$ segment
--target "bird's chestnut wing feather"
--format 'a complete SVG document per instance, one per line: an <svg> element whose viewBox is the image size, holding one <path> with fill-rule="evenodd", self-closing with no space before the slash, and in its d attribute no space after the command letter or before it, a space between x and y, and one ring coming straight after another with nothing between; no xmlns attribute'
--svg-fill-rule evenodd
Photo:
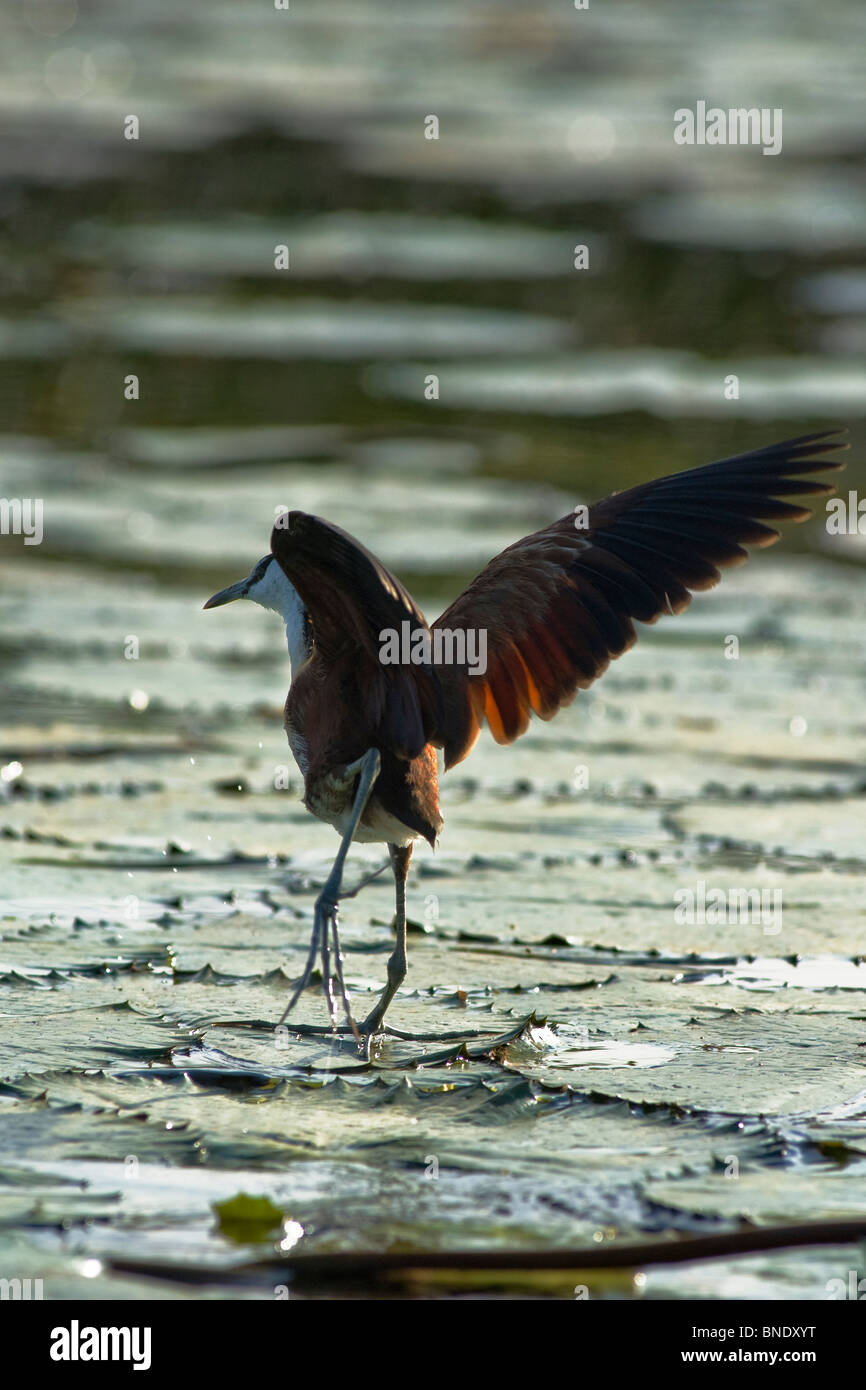
<svg viewBox="0 0 866 1390"><path fill-rule="evenodd" d="M808 435L652 481L611 496L588 509L587 526L578 530L573 513L512 545L495 558L433 625L433 629L486 629L487 672L471 675L465 664L438 667L444 702L444 719L429 730L430 741L444 748L446 769L462 760L471 749L485 720L498 743L510 743L527 729L532 712L547 720L602 674L636 639L634 620L652 624L664 613L679 613L689 605L693 591L708 590L720 580L720 570L747 560L746 546L771 546L780 535L767 521L808 519L810 510L779 497L825 496L834 488L800 475L837 469L844 465L821 456L848 445L825 440L841 432L836 429Z"/></svg>

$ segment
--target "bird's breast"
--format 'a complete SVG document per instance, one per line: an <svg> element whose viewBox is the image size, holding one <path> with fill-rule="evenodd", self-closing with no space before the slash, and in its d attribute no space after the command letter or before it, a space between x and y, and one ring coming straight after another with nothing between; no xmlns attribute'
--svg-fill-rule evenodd
<svg viewBox="0 0 866 1390"><path fill-rule="evenodd" d="M307 809L320 820L333 826L340 835L346 834L353 810L357 775L347 779L343 768L308 779L304 799ZM406 825L394 814L386 809L374 790L352 838L359 843L388 843L404 846L418 838L418 831Z"/></svg>
<svg viewBox="0 0 866 1390"><path fill-rule="evenodd" d="M381 768L367 806L353 838L364 842L406 845L421 835L433 845L442 823L438 805L436 750L428 744L416 758L407 760L394 754L365 723L362 706L338 666L333 668L314 655L293 680L286 703L284 722L288 740L305 782L304 802L311 813L344 834L348 826L358 783L357 762L374 745L381 753Z"/></svg>

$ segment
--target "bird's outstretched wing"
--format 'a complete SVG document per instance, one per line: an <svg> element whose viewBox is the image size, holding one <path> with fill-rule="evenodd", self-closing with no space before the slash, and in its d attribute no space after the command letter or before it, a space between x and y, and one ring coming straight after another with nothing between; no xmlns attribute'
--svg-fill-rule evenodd
<svg viewBox="0 0 866 1390"><path fill-rule="evenodd" d="M279 514L271 535L271 551L306 606L312 622L315 649L323 658L323 667L343 670L353 698L360 704L353 713L378 745L405 759L417 758L428 741L428 729L442 725L443 709L437 674L428 663L384 664L380 659L382 631L394 631L410 645L416 632L430 633L424 615L394 575L361 543L333 523L299 510Z"/></svg>
<svg viewBox="0 0 866 1390"><path fill-rule="evenodd" d="M444 719L430 739L444 749L446 769L462 760L472 747L485 720L498 743L510 743L527 729L531 712L547 720L596 679L637 640L633 620L652 624L664 613L681 613L691 601L692 592L711 588L720 580L720 570L748 559L744 545L767 547L780 537L767 520L803 521L811 515L809 509L778 498L832 494L832 486L804 478L802 474L840 469L843 464L820 456L848 445L825 441L842 431L836 429L808 435L645 483L613 495L588 509L583 528L572 514L508 547L492 561L433 625L437 629L487 631L487 666L485 674L470 674L465 664L438 667L445 705Z"/></svg>

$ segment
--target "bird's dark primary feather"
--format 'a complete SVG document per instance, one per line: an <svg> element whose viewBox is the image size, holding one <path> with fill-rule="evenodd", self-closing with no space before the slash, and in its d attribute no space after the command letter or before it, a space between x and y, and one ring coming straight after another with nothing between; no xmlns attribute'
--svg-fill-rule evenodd
<svg viewBox="0 0 866 1390"><path fill-rule="evenodd" d="M458 665L440 668L446 717L428 732L433 743L444 748L446 769L465 758L485 719L498 742L509 743L526 730L532 712L547 720L592 682L637 639L633 620L653 624L663 613L679 613L691 602L692 592L712 588L720 579L720 570L744 562L747 546L768 546L780 537L768 521L804 521L810 509L779 498L829 495L833 487L800 475L838 469L844 466L825 454L848 446L836 439L838 428L804 436L645 483L609 497L589 509L587 527L577 530L573 513L510 546L494 559L432 627L487 630L487 672L479 676Z"/></svg>

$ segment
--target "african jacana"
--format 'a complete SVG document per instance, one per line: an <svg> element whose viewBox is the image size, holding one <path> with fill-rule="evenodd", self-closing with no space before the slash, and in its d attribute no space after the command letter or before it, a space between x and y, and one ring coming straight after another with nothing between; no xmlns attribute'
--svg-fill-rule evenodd
<svg viewBox="0 0 866 1390"><path fill-rule="evenodd" d="M423 836L433 847L442 825L438 801L437 749L443 749L445 770L467 757L485 721L498 743L510 743L528 728L531 713L548 720L635 642L634 619L647 624L688 607L693 592L713 588L721 570L748 558L744 545L767 547L780 537L767 520L804 521L811 511L779 498L833 493L833 487L801 476L844 466L822 456L847 444L826 441L841 431L833 428L631 487L590 507L581 527L571 513L498 554L435 623L432 632L486 632L488 666L482 675L461 664L384 664L379 655L384 631L431 634L422 612L396 578L359 541L324 519L295 510L279 515L271 536L271 549L246 578L208 599L205 609L244 597L278 613L285 623L292 675L284 716L288 741L304 779L306 807L343 837L333 867L316 903L308 963L282 1018L292 1009L320 957L331 1020L335 1025L334 977L356 1038L343 978L337 916L345 860L351 840L387 843L396 882L396 946L387 966L387 987L359 1029L371 1037L406 974L405 886L414 841Z"/></svg>

